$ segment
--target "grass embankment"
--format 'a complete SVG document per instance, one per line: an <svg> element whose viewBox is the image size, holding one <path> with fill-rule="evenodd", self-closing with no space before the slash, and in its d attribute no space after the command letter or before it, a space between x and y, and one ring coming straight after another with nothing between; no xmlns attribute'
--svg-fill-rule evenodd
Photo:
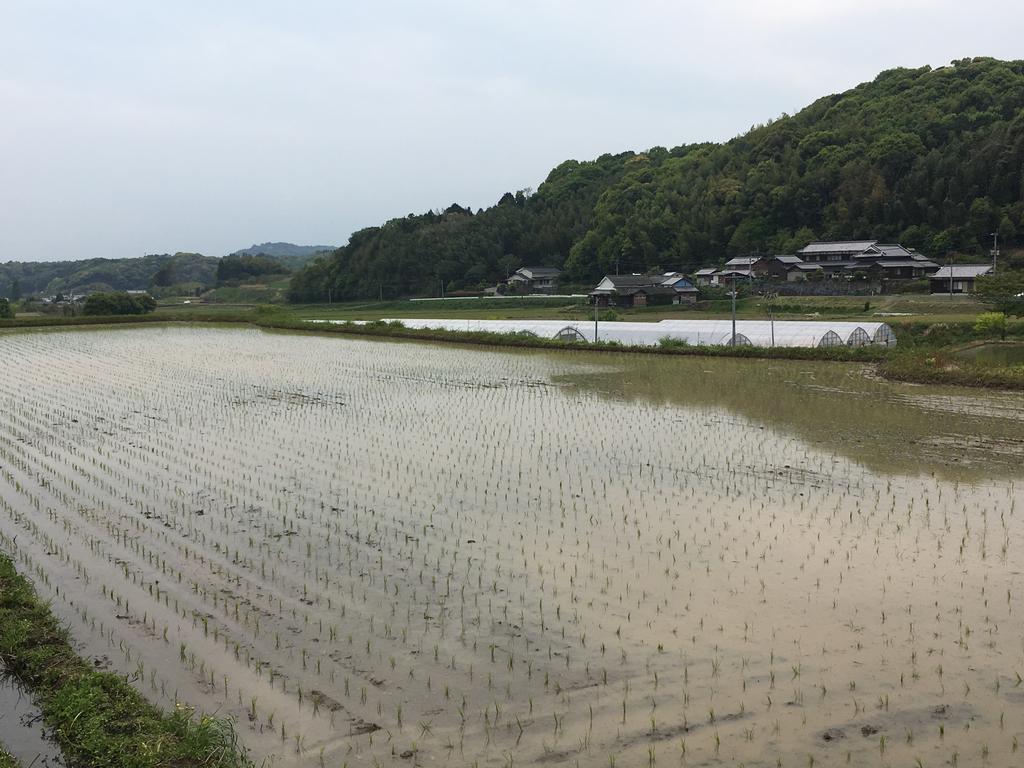
<svg viewBox="0 0 1024 768"><path fill-rule="evenodd" d="M14 675L30 692L61 747L68 765L95 768L185 768L192 766L227 768L251 765L237 741L230 722L207 717L194 718L191 709L180 708L168 716L150 704L120 676L97 671L71 648L67 633L6 556L0 554L0 662L9 674Z"/></svg>
<svg viewBox="0 0 1024 768"><path fill-rule="evenodd" d="M1024 391L1024 366L996 366L976 363L959 357L947 349L934 350L915 350L893 355L879 363L878 372L886 378L906 382L995 388Z"/></svg>
<svg viewBox="0 0 1024 768"><path fill-rule="evenodd" d="M370 320L388 318L433 318L514 320L525 319L590 320L594 312L585 299L545 298L530 297L513 299L359 302L288 306L288 312L297 318ZM947 322L970 322L985 308L972 297L961 295L950 297L911 294L872 296L783 296L772 302L777 319L811 319L822 317L838 320ZM700 301L694 305L662 305L614 310L617 319L627 321L657 321L663 319L726 319L732 314L729 300ZM747 320L767 320L767 306L763 297L746 297L737 302L737 318Z"/></svg>
<svg viewBox="0 0 1024 768"><path fill-rule="evenodd" d="M877 347L832 347L826 348L731 346L701 346L672 343L656 346L634 346L613 342L565 341L539 337L529 333L497 333L482 331L455 331L440 329L413 329L402 326L400 321L392 322L379 321L361 325L349 324L312 323L287 317L253 318L252 323L259 327L282 330L419 340L504 347L670 355L727 356L732 357L848 361L878 361L885 355L885 349Z"/></svg>
<svg viewBox="0 0 1024 768"><path fill-rule="evenodd" d="M685 346L681 345L630 347L612 343L565 342L523 334L504 334L404 328L399 325L379 322L362 325L348 324L308 323L308 319L341 319L403 316L397 310L411 302L390 302L340 306L261 307L190 305L161 308L151 315L118 317L21 317L0 322L0 328L100 325L177 322L242 323L268 329L522 348L561 349L638 353L879 363L878 370L882 376L900 381L1024 390L1024 370L1017 366L995 367L955 357L955 351L964 344L984 339L974 329L973 318L949 320L957 315L928 315L927 309L943 308L949 298L921 297L880 297L890 311L916 309L921 312L899 317L878 317L864 312L861 297L861 320L887 320L896 332L899 343L895 350L875 347L787 348ZM656 320L664 316L696 318L700 313L676 308L654 307L631 312L619 319ZM544 315L568 320L566 309L542 305L557 300L543 299L539 308L516 308L515 315L543 319ZM495 310L477 310L432 312L421 310L418 305L404 316L442 315L462 318L490 316ZM1007 336L1024 339L1024 321L1010 321ZM855 297L824 297L800 308L811 308L826 298L833 301ZM828 315L833 319L856 319L855 312L844 318L838 313ZM764 318L748 306L745 311L752 317ZM960 307L973 306L973 301L965 298ZM780 318L795 319L800 315L785 313Z"/></svg>
<svg viewBox="0 0 1024 768"><path fill-rule="evenodd" d="M160 311L147 315L107 317L29 317L0 321L0 328L18 328L145 324L175 322L202 323L239 323L267 329L373 337L380 337L503 347L637 353L815 360L876 361L884 356L885 350L877 347L783 348L669 345L656 347L646 346L629 346L613 342L572 342L543 338L524 333L505 334L480 331L465 332L440 329L410 329L396 323L378 321L365 324L346 323L338 324L310 322L283 311L270 311L261 308L251 312L203 311L165 313Z"/></svg>
<svg viewBox="0 0 1024 768"><path fill-rule="evenodd" d="M981 343L995 343L995 340L976 331L973 322L951 323L933 323L914 321L892 325L900 343L878 366L878 374L893 380L917 383L996 388L1024 391L1024 365L996 365L972 360L958 353L967 347ZM1024 319L1007 322L1007 338L1012 339L1024 339Z"/></svg>

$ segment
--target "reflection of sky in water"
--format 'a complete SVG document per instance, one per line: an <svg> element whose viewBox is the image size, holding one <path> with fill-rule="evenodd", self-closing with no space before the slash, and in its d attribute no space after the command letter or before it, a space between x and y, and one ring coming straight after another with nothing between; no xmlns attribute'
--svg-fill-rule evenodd
<svg viewBox="0 0 1024 768"><path fill-rule="evenodd" d="M0 666L0 748L4 748L24 766L33 766L37 768L50 768L63 765L58 747L44 737L41 713L27 694L13 678L5 675Z"/></svg>

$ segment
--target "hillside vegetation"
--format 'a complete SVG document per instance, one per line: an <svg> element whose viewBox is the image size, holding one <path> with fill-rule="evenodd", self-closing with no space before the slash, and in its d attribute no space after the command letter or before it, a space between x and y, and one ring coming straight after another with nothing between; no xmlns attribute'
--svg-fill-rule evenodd
<svg viewBox="0 0 1024 768"><path fill-rule="evenodd" d="M138 258L116 259L101 258L73 261L31 262L13 262L0 263L0 295L15 299L37 294L50 295L61 293L83 293L93 290L103 291L145 289L154 285L169 285L173 283L213 283L215 278L218 259L193 253L153 254Z"/></svg>
<svg viewBox="0 0 1024 768"><path fill-rule="evenodd" d="M261 244L255 244L248 248L233 252L230 256L265 256L270 257L287 267L293 269L303 266L319 254L335 250L335 246L321 245L306 246L283 242L268 242Z"/></svg>
<svg viewBox="0 0 1024 768"><path fill-rule="evenodd" d="M842 94L823 97L793 116L784 116L723 144L707 143L606 155L590 162L566 161L554 169L535 192L506 193L493 207L475 212L454 204L446 210L401 218L354 233L347 245L315 261L292 278L291 299L301 301L435 293L442 283L449 289L491 284L524 263L563 266L570 281L589 282L605 273L660 268L691 269L736 254L792 251L815 239L874 238L901 242L938 259L952 253L982 254L997 231L1006 245L1021 245L1024 234L1024 62L972 58L942 68L894 69Z"/></svg>
<svg viewBox="0 0 1024 768"><path fill-rule="evenodd" d="M231 279L269 274L283 274L306 265L324 246L299 246L288 243L266 243L220 258L195 253L153 254L136 258L114 259L99 258L75 261L17 262L0 263L0 297L15 299L36 295L76 294L94 291L152 290L157 293L171 289L190 294L222 284Z"/></svg>

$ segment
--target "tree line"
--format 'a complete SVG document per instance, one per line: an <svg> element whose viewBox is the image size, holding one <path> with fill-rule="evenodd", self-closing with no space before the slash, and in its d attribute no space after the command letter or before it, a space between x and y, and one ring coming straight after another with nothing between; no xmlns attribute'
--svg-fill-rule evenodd
<svg viewBox="0 0 1024 768"><path fill-rule="evenodd" d="M155 299L147 294L130 294L126 292L108 292L106 293L94 293L87 297L82 308L83 315L103 316L118 315L136 315L147 314L154 311L158 307Z"/></svg>

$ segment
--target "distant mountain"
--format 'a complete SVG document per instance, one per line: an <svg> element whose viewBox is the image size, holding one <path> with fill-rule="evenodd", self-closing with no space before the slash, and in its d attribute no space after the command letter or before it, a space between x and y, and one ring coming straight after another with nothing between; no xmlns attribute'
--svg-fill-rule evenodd
<svg viewBox="0 0 1024 768"><path fill-rule="evenodd" d="M936 259L957 252L983 257L995 231L1006 248L1024 244L1024 62L980 58L957 61L948 67L890 70L844 93L825 96L794 115L784 115L727 142L695 144L605 155L591 161L567 160L553 170L535 192L506 193L494 206L474 212L460 206L396 219L354 233L347 244L293 275L289 297L296 301L426 294L442 282L453 289L491 285L522 265L562 267L569 283L592 283L604 274L662 269L689 270L743 254L790 253L816 239L880 239L913 247Z"/></svg>
<svg viewBox="0 0 1024 768"><path fill-rule="evenodd" d="M337 246L325 245L297 245L285 242L268 242L261 244L255 244L248 248L239 250L229 254L234 256L245 255L263 255L273 257L310 257L323 252L335 250Z"/></svg>

